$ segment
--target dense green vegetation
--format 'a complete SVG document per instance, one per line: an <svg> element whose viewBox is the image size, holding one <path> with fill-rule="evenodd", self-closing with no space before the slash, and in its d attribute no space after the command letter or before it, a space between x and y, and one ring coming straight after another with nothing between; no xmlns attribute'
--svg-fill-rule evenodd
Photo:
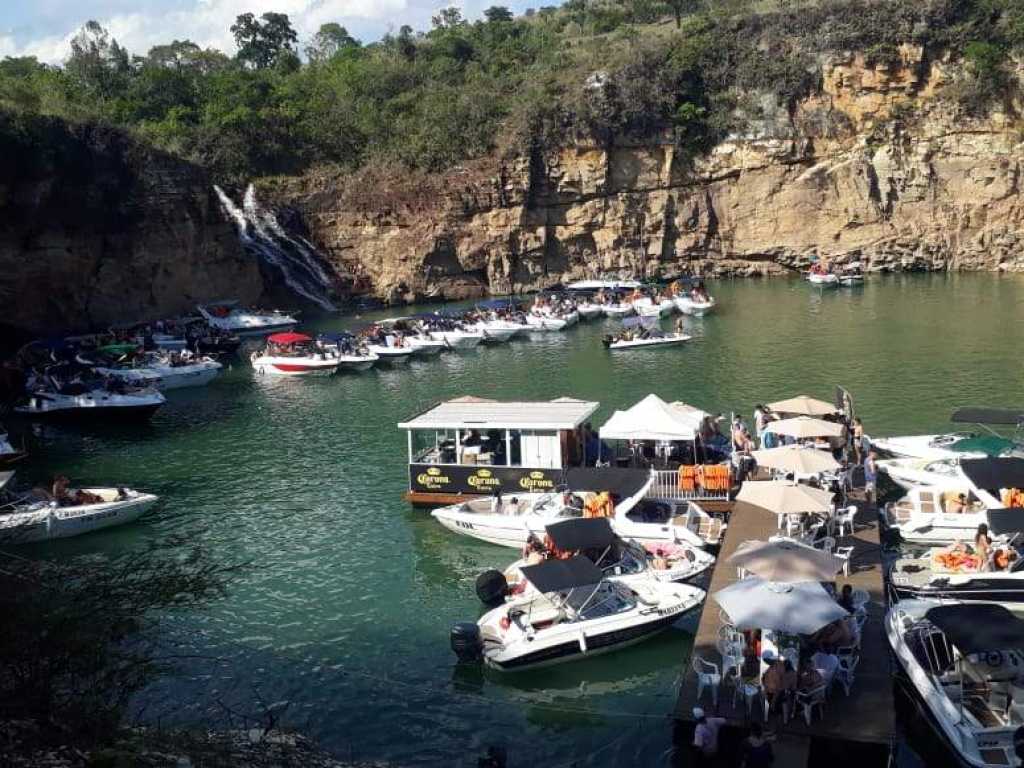
<svg viewBox="0 0 1024 768"><path fill-rule="evenodd" d="M47 66L26 58L0 61L0 106L17 114L48 114L75 120L96 120L126 127L151 142L232 178L295 172L313 164L330 163L353 169L375 161L436 170L487 152L562 141L583 134L605 141L625 135L667 134L693 153L701 152L770 98L776 109L789 108L820 85L819 53L855 48L881 64L897 59L899 43L916 42L934 54L947 51L966 62L965 73L949 94L967 112L980 113L1007 97L1014 86L1010 69L1013 55L1024 46L1024 0L570 0L560 7L545 7L515 19L504 7L491 7L480 21L469 23L453 7L438 13L429 32L417 33L407 26L373 44L361 44L337 24L326 24L314 38L301 45L286 16L243 14L231 28L239 47L235 57L177 40L138 56L128 53L96 23L87 24L72 45L64 67Z"/></svg>

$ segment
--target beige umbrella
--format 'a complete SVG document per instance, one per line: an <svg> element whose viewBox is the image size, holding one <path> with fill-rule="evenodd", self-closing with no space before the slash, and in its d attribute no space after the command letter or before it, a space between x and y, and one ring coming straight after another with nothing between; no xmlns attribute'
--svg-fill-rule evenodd
<svg viewBox="0 0 1024 768"><path fill-rule="evenodd" d="M807 485L781 481L745 481L737 495L736 500L760 507L776 515L808 513L829 513L832 508L832 492L814 488Z"/></svg>
<svg viewBox="0 0 1024 768"><path fill-rule="evenodd" d="M779 447L751 452L758 465L779 471L805 475L836 471L841 466L829 452L821 450L793 445Z"/></svg>
<svg viewBox="0 0 1024 768"><path fill-rule="evenodd" d="M844 567L843 560L830 553L790 540L768 541L750 540L742 542L728 560L730 564L771 582L784 583L810 581L835 581L835 575Z"/></svg>
<svg viewBox="0 0 1024 768"><path fill-rule="evenodd" d="M822 437L841 437L845 428L841 424L808 417L798 417L770 422L765 426L764 431L799 439L804 439Z"/></svg>
<svg viewBox="0 0 1024 768"><path fill-rule="evenodd" d="M804 395L800 395L789 399L767 404L768 408L775 412L811 416L819 416L833 414L838 412L834 404Z"/></svg>

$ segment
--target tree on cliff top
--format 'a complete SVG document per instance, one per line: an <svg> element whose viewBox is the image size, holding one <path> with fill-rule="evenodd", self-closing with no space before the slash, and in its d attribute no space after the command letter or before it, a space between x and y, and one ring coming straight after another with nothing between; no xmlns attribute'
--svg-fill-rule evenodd
<svg viewBox="0 0 1024 768"><path fill-rule="evenodd" d="M230 29L238 47L237 59L257 69L263 69L276 65L281 58L294 53L294 46L298 39L287 14L268 12L261 15L262 22L251 13L240 14Z"/></svg>

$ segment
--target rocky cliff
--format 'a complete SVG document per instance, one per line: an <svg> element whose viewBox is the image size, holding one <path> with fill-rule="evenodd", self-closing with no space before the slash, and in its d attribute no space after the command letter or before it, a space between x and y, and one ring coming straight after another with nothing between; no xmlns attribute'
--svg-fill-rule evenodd
<svg viewBox="0 0 1024 768"><path fill-rule="evenodd" d="M105 327L111 323L160 318L192 309L197 301L227 296L250 300L259 296L263 286L257 261L243 252L233 227L222 215L210 181L202 170L137 143L114 129L64 123L44 118L24 118L0 113L0 307L0 325L19 332L37 333Z"/></svg>
<svg viewBox="0 0 1024 768"><path fill-rule="evenodd" d="M997 108L982 120L960 115L947 94L964 73L950 61L905 44L888 62L868 63L862 54L832 55L821 62L822 82L819 92L788 111L757 94L749 94L737 123L745 126L701 159L687 159L669 140L619 141L612 146L576 145L526 158L484 160L436 177L364 173L354 178L323 172L263 185L263 192L300 209L313 236L339 272L354 276L356 288L395 302L427 297L453 298L525 290L603 272L625 270L651 276L695 269L711 274L777 274L805 265L815 256L864 261L872 270L953 269L1024 271L1024 208L1020 183L1023 142L1016 103Z"/></svg>

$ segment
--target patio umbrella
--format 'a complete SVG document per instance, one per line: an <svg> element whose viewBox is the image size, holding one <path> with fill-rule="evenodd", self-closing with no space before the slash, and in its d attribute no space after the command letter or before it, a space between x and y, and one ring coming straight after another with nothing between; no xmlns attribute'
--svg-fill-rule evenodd
<svg viewBox="0 0 1024 768"><path fill-rule="evenodd" d="M793 418L770 422L765 426L764 431L799 439L822 437L841 437L844 430L843 424L803 416Z"/></svg>
<svg viewBox="0 0 1024 768"><path fill-rule="evenodd" d="M838 412L834 404L804 395L800 395L789 399L767 404L767 407L773 411L780 413L793 414L809 416L819 416L833 414Z"/></svg>
<svg viewBox="0 0 1024 768"><path fill-rule="evenodd" d="M841 465L826 451L791 445L751 452L758 465L784 472L790 472L798 474L815 474L836 471Z"/></svg>
<svg viewBox="0 0 1024 768"><path fill-rule="evenodd" d="M756 577L751 577L735 583L715 593L714 597L738 630L769 629L790 634L812 634L832 622L849 615L816 581L793 584L779 584Z"/></svg>
<svg viewBox="0 0 1024 768"><path fill-rule="evenodd" d="M790 540L769 541L749 540L741 543L728 559L730 564L771 582L833 581L843 566L843 560L830 553Z"/></svg>
<svg viewBox="0 0 1024 768"><path fill-rule="evenodd" d="M736 500L760 507L776 515L803 513L829 513L832 509L832 493L806 485L783 481L745 481L737 495Z"/></svg>

